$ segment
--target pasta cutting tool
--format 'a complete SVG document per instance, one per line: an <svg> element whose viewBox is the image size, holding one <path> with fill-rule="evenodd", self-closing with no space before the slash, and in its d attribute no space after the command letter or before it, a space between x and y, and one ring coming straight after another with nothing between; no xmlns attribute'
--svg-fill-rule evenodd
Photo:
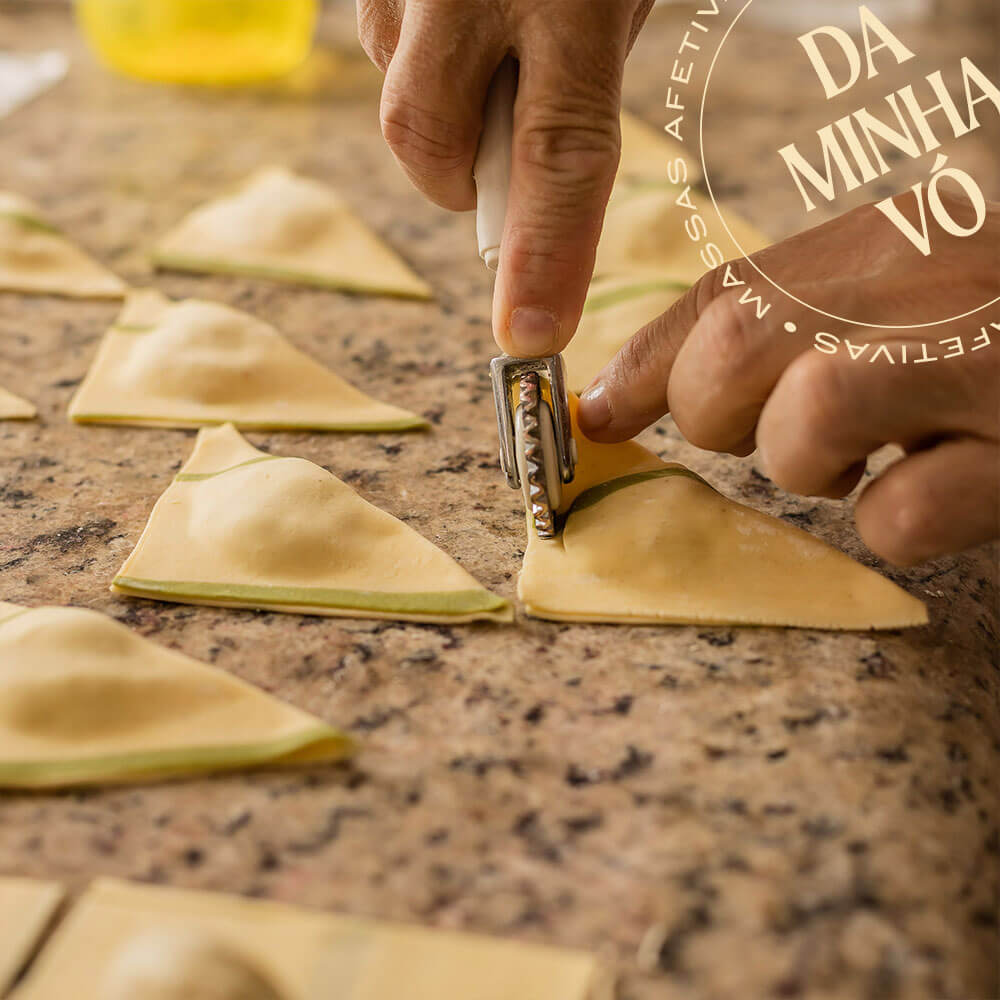
<svg viewBox="0 0 1000 1000"><path fill-rule="evenodd" d="M491 375L498 422L501 467L511 488L521 490L537 536L551 540L557 533L556 515L561 501L563 486L573 481L577 457L570 417L563 360L560 355L524 360L504 355L491 362ZM513 109L517 86L516 65L509 57L500 67L491 84L485 111L483 130L474 170L477 189L477 231L481 258L493 272L498 268L510 181L513 132Z"/></svg>

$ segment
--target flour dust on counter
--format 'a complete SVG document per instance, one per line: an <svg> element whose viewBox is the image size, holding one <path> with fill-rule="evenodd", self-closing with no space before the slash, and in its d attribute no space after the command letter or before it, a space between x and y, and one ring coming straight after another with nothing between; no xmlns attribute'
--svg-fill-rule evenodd
<svg viewBox="0 0 1000 1000"><path fill-rule="evenodd" d="M341 196L328 187L280 167L269 167L257 171L236 191L195 209L158 243L152 258L159 267L188 271L242 275L327 288L425 300L432 298L432 289L407 266L404 261L352 213Z"/></svg>
<svg viewBox="0 0 1000 1000"><path fill-rule="evenodd" d="M44 217L38 206L28 199L12 192L0 191L0 290L75 298L121 299L126 291L126 284L76 246Z"/></svg>
<svg viewBox="0 0 1000 1000"><path fill-rule="evenodd" d="M37 415L37 409L34 404L0 387L0 420L27 420L34 419Z"/></svg>
<svg viewBox="0 0 1000 1000"><path fill-rule="evenodd" d="M155 935L169 943L179 934L202 939L201 956L218 967L220 954L252 960L253 976L244 973L242 984L253 983L257 992L205 996L210 1000L371 1000L609 1000L608 973L587 953L308 910L287 905L217 894L143 886L103 878L93 884L63 922L11 1000L66 1000L72 990L73 1000L126 1000L101 990L110 980L113 986L132 949L143 946L142 936ZM146 942L143 952L131 956L131 964L159 959ZM141 1000L182 1000L177 993L156 993ZM183 1000L201 1000L198 994L185 994Z"/></svg>
<svg viewBox="0 0 1000 1000"><path fill-rule="evenodd" d="M145 781L248 768L339 761L351 753L350 739L319 719L282 702L227 673L146 641L123 625L96 612L74 608L46 607L33 609L0 602L0 788L40 789Z"/></svg>
<svg viewBox="0 0 1000 1000"><path fill-rule="evenodd" d="M558 621L658 624L761 625L850 630L914 626L928 623L925 605L892 582L806 532L724 497L683 465L664 462L635 442L606 446L589 441L575 428L576 398L571 403L579 455L576 478L565 495L560 516L562 530L554 540L541 539L531 529L518 592L529 614Z"/></svg>
<svg viewBox="0 0 1000 1000"><path fill-rule="evenodd" d="M187 428L230 422L242 428L367 432L423 429L429 425L421 416L373 399L292 345L277 329L253 316L221 304L193 299L173 303L154 289L131 293L120 316L106 333L91 368L70 405L70 416L75 422Z"/></svg>
<svg viewBox="0 0 1000 1000"><path fill-rule="evenodd" d="M512 620L512 611L506 601L486 590L452 558L398 519L372 505L328 471L304 459L273 456L255 449L230 424L200 433L193 454L155 505L141 538L112 583L115 593L176 602L330 616L378 618L440 624Z"/></svg>

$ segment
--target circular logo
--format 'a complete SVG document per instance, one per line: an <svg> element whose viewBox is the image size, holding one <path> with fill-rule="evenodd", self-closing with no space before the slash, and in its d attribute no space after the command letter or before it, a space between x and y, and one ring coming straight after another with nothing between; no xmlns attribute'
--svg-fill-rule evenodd
<svg viewBox="0 0 1000 1000"><path fill-rule="evenodd" d="M745 259L749 265L726 275L761 320L784 299L802 307L796 321L783 324L790 334L811 323L817 348L828 351L861 328L886 331L956 332L956 323L967 327L967 338L946 337L948 352L924 356L931 361L987 346L1000 330L1000 316L988 312L1000 303L999 283L963 279L963 274L992 272L1000 283L1000 252L996 224L1000 194L1000 83L989 33L930 14L931 0L822 0L748 0L729 10L724 0L705 0L688 22L670 74L667 132L698 153L709 198L720 220L719 257ZM783 245L781 251L756 253L746 234L757 229Z"/></svg>

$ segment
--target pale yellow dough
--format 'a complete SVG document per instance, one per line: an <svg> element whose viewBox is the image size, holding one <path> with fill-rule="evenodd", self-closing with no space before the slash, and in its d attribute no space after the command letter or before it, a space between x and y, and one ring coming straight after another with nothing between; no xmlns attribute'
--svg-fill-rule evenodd
<svg viewBox="0 0 1000 1000"><path fill-rule="evenodd" d="M518 590L528 614L552 620L652 624L770 625L834 629L894 628L927 624L926 606L891 582L814 537L786 523L726 499L684 467L663 462L637 444L597 445L576 432L581 457L576 478L564 500L565 525L556 540L542 541L531 529Z"/></svg>
<svg viewBox="0 0 1000 1000"><path fill-rule="evenodd" d="M336 192L317 181L299 176L282 167L266 167L255 173L234 193L209 202L193 211L160 241L153 254L154 262L161 267L200 272L241 274L316 286L421 299L432 298L431 288L355 216Z"/></svg>
<svg viewBox="0 0 1000 1000"><path fill-rule="evenodd" d="M701 167L697 160L688 154L683 144L668 135L662 127L655 126L624 110L621 114L621 156L617 179L618 183L650 182L654 184L666 183L670 175L669 166L677 160L683 160L687 172L683 175L673 173L679 180L686 176L686 183L696 184L701 178Z"/></svg>
<svg viewBox="0 0 1000 1000"><path fill-rule="evenodd" d="M660 276L693 285L710 267L711 260L703 257L706 244L715 243L726 261L744 256L729 236L705 195L686 193L684 188L617 183L609 203L595 263L595 276L625 275L635 280ZM744 252L749 255L767 246L769 241L751 225L727 209L726 218ZM690 237L685 227L693 213L682 201L686 198L695 198L694 204L702 203L702 213L708 226L709 234L695 242Z"/></svg>
<svg viewBox="0 0 1000 1000"><path fill-rule="evenodd" d="M507 602L485 590L449 556L400 521L368 503L330 473L305 459L272 457L255 449L230 425L201 432L191 458L155 506L141 538L114 581L112 589L119 593L179 602L339 616L452 623L480 620L509 621L512 614Z"/></svg>
<svg viewBox="0 0 1000 1000"><path fill-rule="evenodd" d="M0 387L0 420L29 420L37 417L37 409L33 404L5 390Z"/></svg>
<svg viewBox="0 0 1000 1000"><path fill-rule="evenodd" d="M39 208L28 199L10 192L0 191L0 290L83 298L121 298L126 292L126 284L77 247L45 220Z"/></svg>
<svg viewBox="0 0 1000 1000"><path fill-rule="evenodd" d="M107 1000L97 991L117 953L134 935L153 931L201 933L242 954L251 955L257 967L286 1000L530 1000L595 1000L601 973L592 957L584 953L335 915L256 900L98 880L75 907L12 1000Z"/></svg>
<svg viewBox="0 0 1000 1000"><path fill-rule="evenodd" d="M65 889L57 883L10 877L0 877L0 996L4 996L21 970L32 956L65 896Z"/></svg>
<svg viewBox="0 0 1000 1000"><path fill-rule="evenodd" d="M49 607L30 609L0 603L0 787L35 788L130 782L244 768L338 760L352 752L349 739L317 718L277 700L229 674L147 641L108 617L83 609Z"/></svg>
<svg viewBox="0 0 1000 1000"><path fill-rule="evenodd" d="M101 1000L285 1000L257 967L251 956L219 942L214 936L192 928L153 930L133 935L120 945L102 976Z"/></svg>
<svg viewBox="0 0 1000 1000"><path fill-rule="evenodd" d="M113 423L146 426L193 427L230 422L246 428L384 431L424 428L428 423L413 413L372 399L293 346L274 327L247 314L221 304L197 300L172 302L156 291L148 290L131 294L120 317L104 336L93 364L70 406L70 418L79 423Z"/></svg>
<svg viewBox="0 0 1000 1000"><path fill-rule="evenodd" d="M689 287L687 283L659 276L616 276L592 281L583 314L576 333L563 353L567 374L567 384L571 390L581 393L614 357L620 349L637 331L667 310Z"/></svg>
<svg viewBox="0 0 1000 1000"><path fill-rule="evenodd" d="M642 121L623 112L621 161L597 252L595 270L582 319L564 355L570 389L583 390L636 332L666 310L717 262L717 255L707 254L706 247L712 242L726 261L744 256L713 210L709 197L690 188L701 179L701 170L679 143ZM726 217L742 250L749 255L767 246L769 240L735 213L725 208ZM690 219L698 213L707 222L708 236ZM682 183L672 184L671 175Z"/></svg>

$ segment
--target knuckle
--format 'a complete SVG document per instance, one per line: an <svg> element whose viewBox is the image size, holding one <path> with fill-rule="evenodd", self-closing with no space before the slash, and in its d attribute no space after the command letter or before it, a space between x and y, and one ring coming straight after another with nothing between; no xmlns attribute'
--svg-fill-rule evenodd
<svg viewBox="0 0 1000 1000"><path fill-rule="evenodd" d="M768 478L781 488L793 493L806 494L810 492L808 484L804 478L804 461L809 451L805 436L798 430L780 436L776 435L768 428L758 428L757 442L761 455L766 455L764 471Z"/></svg>
<svg viewBox="0 0 1000 1000"><path fill-rule="evenodd" d="M472 154L473 140L467 127L452 121L403 97L398 91L387 87L383 94L380 117L383 137L397 157L416 172L433 176L448 176L468 167Z"/></svg>
<svg viewBox="0 0 1000 1000"><path fill-rule="evenodd" d="M687 368L681 369L687 376L671 381L671 412L684 437L697 447L708 450L724 450L743 441L747 431L745 424L747 403L739 389L750 359L753 337L744 320L745 312L739 306L737 296L729 292L713 300L703 311L691 334L694 355L687 358Z"/></svg>
<svg viewBox="0 0 1000 1000"><path fill-rule="evenodd" d="M782 379L782 388L789 396L792 409L798 416L800 429L808 440L817 440L839 425L845 415L848 396L845 370L826 355L815 352L809 352L798 357L788 368Z"/></svg>
<svg viewBox="0 0 1000 1000"><path fill-rule="evenodd" d="M753 347L753 335L746 323L748 312L740 307L737 294L730 290L712 301L701 314L696 333L702 342L702 355L713 370L716 385L724 389L720 383L727 383L744 371Z"/></svg>
<svg viewBox="0 0 1000 1000"><path fill-rule="evenodd" d="M908 566L921 561L929 551L933 551L937 529L935 508L905 483L890 477L876 483L877 497L874 510L862 503L858 513L858 529L866 544L876 553L895 565Z"/></svg>
<svg viewBox="0 0 1000 1000"><path fill-rule="evenodd" d="M660 339L653 328L646 328L635 335L622 347L617 357L618 378L624 384L632 384L654 368L662 347Z"/></svg>
<svg viewBox="0 0 1000 1000"><path fill-rule="evenodd" d="M519 277L540 277L550 284L555 274L566 274L580 270L580 245L574 241L560 239L554 226L525 226L511 227L505 237L504 246L504 266L510 274Z"/></svg>
<svg viewBox="0 0 1000 1000"><path fill-rule="evenodd" d="M964 357L965 364L951 366L956 378L960 380L960 391L965 399L968 411L983 421L982 430L989 436L1000 436L1000 343L993 343L987 349Z"/></svg>
<svg viewBox="0 0 1000 1000"><path fill-rule="evenodd" d="M517 157L522 164L538 174L551 190L565 193L569 208L580 196L604 194L610 191L620 159L620 135L617 120L587 102L574 102L566 105L536 110L531 121L519 131L517 138Z"/></svg>
<svg viewBox="0 0 1000 1000"><path fill-rule="evenodd" d="M362 2L358 10L358 37L363 49L371 61L384 73L392 59L398 32L394 29L393 10L387 14L380 3Z"/></svg>

